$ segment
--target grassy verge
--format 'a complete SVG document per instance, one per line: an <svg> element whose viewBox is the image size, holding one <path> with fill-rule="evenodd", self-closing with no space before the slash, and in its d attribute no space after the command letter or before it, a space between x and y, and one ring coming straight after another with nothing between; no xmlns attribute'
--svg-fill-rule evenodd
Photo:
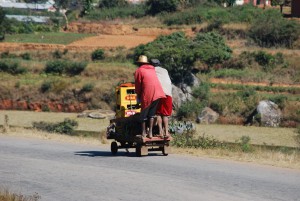
<svg viewBox="0 0 300 201"><path fill-rule="evenodd" d="M0 201L36 201L40 200L41 196L40 196L36 193L33 195L28 196L20 194L10 192L9 190L2 188L0 188Z"/></svg>
<svg viewBox="0 0 300 201"><path fill-rule="evenodd" d="M299 145L295 139L297 135L296 130L291 128L278 128L256 127L252 126L250 127L230 125L209 125L197 124L194 138L205 136L210 136L218 141L223 141L230 145L226 147L204 148L182 148L172 147L173 153L205 157L228 159L231 160L256 163L276 166L300 169L300 160ZM82 144L100 145L109 144L105 137L106 128L109 123L108 119L101 119L77 118L77 114L73 113L30 112L28 111L0 111L0 125L4 124L4 116L6 113L9 117L9 124L19 127L12 127L8 133L0 133L0 135L5 135L23 137L35 138ZM74 136L43 132L32 129L25 129L20 127L31 127L31 122L42 120L48 122L54 122L61 121L65 118L75 119L79 124ZM244 136L248 136L250 140L250 144L253 148L248 152L241 149L240 139ZM106 151L110 152L109 147Z"/></svg>
<svg viewBox="0 0 300 201"><path fill-rule="evenodd" d="M44 33L24 34L20 34L6 35L5 40L4 42L8 42L25 43L37 43L56 44L65 44L63 45L69 44L75 41L80 40L86 37L95 36L92 34L88 34L70 33L56 32L53 32L49 33Z"/></svg>

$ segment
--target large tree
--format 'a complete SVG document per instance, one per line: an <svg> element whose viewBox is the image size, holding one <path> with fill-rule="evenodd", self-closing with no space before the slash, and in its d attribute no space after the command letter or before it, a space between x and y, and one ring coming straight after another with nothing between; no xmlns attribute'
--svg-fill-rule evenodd
<svg viewBox="0 0 300 201"><path fill-rule="evenodd" d="M5 34L7 22L7 17L6 19L5 13L2 7L0 7L0 41L4 40L5 38Z"/></svg>
<svg viewBox="0 0 300 201"><path fill-rule="evenodd" d="M54 6L58 11L59 12L62 14L65 20L65 28L63 29L67 30L68 28L69 22L67 16L67 11L71 9L71 5L73 2L73 0L55 0L55 2Z"/></svg>

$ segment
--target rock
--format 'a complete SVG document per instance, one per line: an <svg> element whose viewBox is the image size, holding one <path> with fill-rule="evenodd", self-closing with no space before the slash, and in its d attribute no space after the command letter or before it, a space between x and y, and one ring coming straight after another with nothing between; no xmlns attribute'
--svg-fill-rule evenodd
<svg viewBox="0 0 300 201"><path fill-rule="evenodd" d="M188 98L187 94L184 94L182 90L178 87L174 85L172 85L172 95L173 103L176 109L180 107L182 104L184 102L188 100Z"/></svg>
<svg viewBox="0 0 300 201"><path fill-rule="evenodd" d="M106 110L101 109L97 110L86 110L76 116L79 118L87 118L87 117L96 119L100 119L111 118L115 116L115 112L110 110Z"/></svg>
<svg viewBox="0 0 300 201"><path fill-rule="evenodd" d="M201 114L197 117L196 122L199 123L204 123L208 124L215 123L219 117L219 114L211 109L212 108L206 107L201 111Z"/></svg>
<svg viewBox="0 0 300 201"><path fill-rule="evenodd" d="M259 116L261 125L271 127L277 127L280 125L281 119L282 114L280 109L279 109L278 105L271 101L265 100L261 101L260 101L257 107L257 113Z"/></svg>
<svg viewBox="0 0 300 201"><path fill-rule="evenodd" d="M196 87L200 85L201 81L198 79L200 78L198 78L193 74L192 73L193 83L193 87Z"/></svg>
<svg viewBox="0 0 300 201"><path fill-rule="evenodd" d="M88 113L88 117L95 119L104 119L107 117L105 116L104 115L97 112L93 112L89 114Z"/></svg>

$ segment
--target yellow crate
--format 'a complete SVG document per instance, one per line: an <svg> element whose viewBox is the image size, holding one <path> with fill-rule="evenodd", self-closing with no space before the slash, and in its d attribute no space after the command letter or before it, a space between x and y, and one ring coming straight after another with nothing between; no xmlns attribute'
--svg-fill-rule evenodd
<svg viewBox="0 0 300 201"><path fill-rule="evenodd" d="M117 118L124 117L128 117L135 114L140 112L139 104L137 99L137 95L135 92L135 85L132 83L123 83L116 87L115 93L116 95L116 116Z"/></svg>

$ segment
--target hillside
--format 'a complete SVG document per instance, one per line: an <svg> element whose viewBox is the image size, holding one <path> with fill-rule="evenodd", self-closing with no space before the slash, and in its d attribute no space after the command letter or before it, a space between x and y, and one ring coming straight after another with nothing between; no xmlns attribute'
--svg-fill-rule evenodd
<svg viewBox="0 0 300 201"><path fill-rule="evenodd" d="M214 63L205 63L201 56L193 61L190 71L203 83L207 83L209 87L206 99L196 97L192 103L199 106L195 111L204 106L210 106L222 116L220 123L243 123L255 106L258 101L268 99L276 102L283 111L283 126L289 126L293 127L299 124L300 106L300 69L298 63L300 56L300 39L295 40L292 48L284 45L272 47L262 46L249 39L249 34L253 28L250 24L256 21L235 20L228 14L222 19L219 12L231 12L214 6L207 11L199 7L194 9L188 8L182 12L182 21L188 14L192 23L174 24L172 20L178 20L179 11L166 16L134 18L110 19L105 21L92 19L96 11L87 16L72 21L68 26L67 30L56 32L36 32L29 34L7 34L5 41L0 43L0 50L1 54L0 67L1 82L0 87L0 109L19 110L79 112L88 109L114 109L114 87L121 81L133 81L133 73L135 69L134 59L136 48L142 44L146 45L154 41L161 36L167 36L176 32L183 32L186 40L193 40L198 35L213 32L221 35L231 52L229 57ZM45 69L50 65L58 65L60 61L65 61L82 70L78 73L73 74L63 73L47 73ZM233 8L232 12L247 17L248 13L254 12L264 15L265 10L254 8ZM102 50L103 58L91 59L95 50ZM201 20L195 22L193 17L196 11L201 16ZM5 72L3 65L13 69L13 73ZM208 19L207 12L211 13L212 20ZM195 114L184 117L194 119ZM226 16L230 20L224 22ZM167 62L169 58L164 58Z"/></svg>

